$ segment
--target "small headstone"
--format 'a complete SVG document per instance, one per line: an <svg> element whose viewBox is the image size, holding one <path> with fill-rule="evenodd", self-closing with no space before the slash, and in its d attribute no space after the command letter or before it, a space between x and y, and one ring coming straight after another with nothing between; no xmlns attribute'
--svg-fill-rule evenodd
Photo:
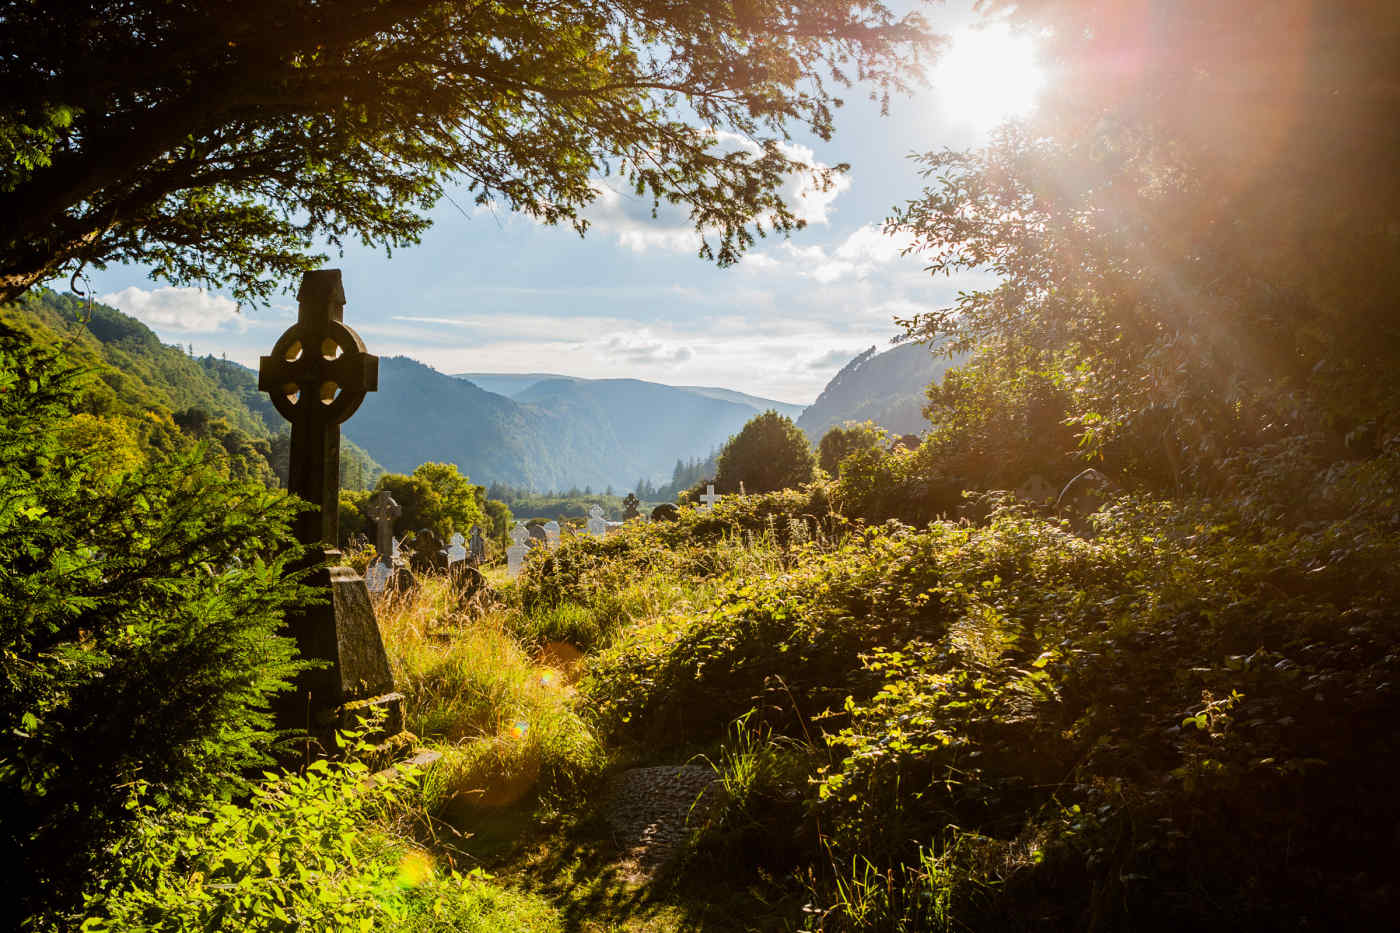
<svg viewBox="0 0 1400 933"><path fill-rule="evenodd" d="M670 521L674 521L678 519L679 515L679 509L674 503L664 503L655 507L651 513L651 518L653 522Z"/></svg>
<svg viewBox="0 0 1400 933"><path fill-rule="evenodd" d="M460 533L454 532L449 541L449 546L446 553L447 562L449 569L453 564L467 560L468 552L465 546L465 537Z"/></svg>
<svg viewBox="0 0 1400 933"><path fill-rule="evenodd" d="M628 521L640 518L640 501L634 493L629 493L623 501L624 511L623 520Z"/></svg>
<svg viewBox="0 0 1400 933"><path fill-rule="evenodd" d="M507 569L508 576L513 579L518 577L529 548L526 543L530 536L523 522L518 522L510 532L510 537L513 543L506 551L508 564Z"/></svg>
<svg viewBox="0 0 1400 933"><path fill-rule="evenodd" d="M740 480L739 485L739 492L740 496L745 496L747 495L745 487L743 480Z"/></svg>
<svg viewBox="0 0 1400 933"><path fill-rule="evenodd" d="M527 528L530 540L529 543L532 546L548 546L547 535L542 525L529 525Z"/></svg>
<svg viewBox="0 0 1400 933"><path fill-rule="evenodd" d="M557 549L559 545L561 537L561 528L557 520L551 520L543 526L546 535L546 539L548 546L551 550Z"/></svg>
<svg viewBox="0 0 1400 933"><path fill-rule="evenodd" d="M373 560L367 568L364 575L366 586L371 593L382 593L387 587L392 573L391 569L385 562L378 560Z"/></svg>
<svg viewBox="0 0 1400 933"><path fill-rule="evenodd" d="M444 551L441 540L431 529L424 528L416 533L413 540L413 551L410 567L416 573L428 573L445 570L446 566Z"/></svg>
<svg viewBox="0 0 1400 933"><path fill-rule="evenodd" d="M602 507L596 504L589 507L589 518L586 524L587 531L590 535L600 538L605 536L607 532L608 522L603 518L604 513Z"/></svg>
<svg viewBox="0 0 1400 933"><path fill-rule="evenodd" d="M474 525L471 530L469 544L469 553L471 561L477 566L486 560L486 549L484 537L479 526Z"/></svg>
<svg viewBox="0 0 1400 933"><path fill-rule="evenodd" d="M724 497L715 493L713 484L707 484L707 492L699 497L705 511L713 510L713 506Z"/></svg>

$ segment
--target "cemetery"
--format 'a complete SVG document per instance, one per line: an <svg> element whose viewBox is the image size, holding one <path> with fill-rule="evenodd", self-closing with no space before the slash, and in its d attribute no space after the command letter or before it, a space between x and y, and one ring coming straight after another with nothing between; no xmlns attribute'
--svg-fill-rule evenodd
<svg viewBox="0 0 1400 933"><path fill-rule="evenodd" d="M421 2L84 4L58 0L0 13L0 794L8 930L593 933L1383 930L1395 925L1400 751L1400 265L1400 10L1383 2L1014 3L462 4Z"/></svg>

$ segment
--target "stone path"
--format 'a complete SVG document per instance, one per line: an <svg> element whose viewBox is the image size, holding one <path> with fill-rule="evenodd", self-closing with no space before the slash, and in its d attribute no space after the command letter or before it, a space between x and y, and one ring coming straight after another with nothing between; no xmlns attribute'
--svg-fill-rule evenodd
<svg viewBox="0 0 1400 933"><path fill-rule="evenodd" d="M685 839L699 817L718 802L720 791L714 771L706 766L658 766L625 770L610 784L604 815L616 843L628 859L635 862L641 875L649 877L668 864L683 851Z"/></svg>

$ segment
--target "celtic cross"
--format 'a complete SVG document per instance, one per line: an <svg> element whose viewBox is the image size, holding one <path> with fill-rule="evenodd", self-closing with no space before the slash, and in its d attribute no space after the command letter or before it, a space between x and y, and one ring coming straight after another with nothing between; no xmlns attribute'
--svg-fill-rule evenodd
<svg viewBox="0 0 1400 933"><path fill-rule="evenodd" d="M297 538L304 544L336 548L338 537L339 461L340 424L353 414L369 391L377 390L378 358L368 353L361 338L341 321L345 300L340 269L305 272L298 294L298 319L277 341L271 354L260 359L258 389L269 393L275 407L291 424L288 489L318 508L301 514L296 521Z"/></svg>
<svg viewBox="0 0 1400 933"><path fill-rule="evenodd" d="M386 563L391 563L393 547L393 522L402 515L402 508L387 489L381 489L369 499L366 510L367 517L375 523L377 528L376 545L380 560Z"/></svg>

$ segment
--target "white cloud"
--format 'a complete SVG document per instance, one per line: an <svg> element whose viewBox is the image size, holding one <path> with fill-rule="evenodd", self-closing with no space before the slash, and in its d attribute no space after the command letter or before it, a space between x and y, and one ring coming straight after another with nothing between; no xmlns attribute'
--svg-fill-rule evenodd
<svg viewBox="0 0 1400 933"><path fill-rule="evenodd" d="M606 356L632 365L646 365L684 363L692 359L695 353L689 346L679 345L655 338L644 331L639 333L613 334L600 342L599 349Z"/></svg>
<svg viewBox="0 0 1400 933"><path fill-rule="evenodd" d="M884 267L901 260L903 251L913 240L907 235L887 236L876 224L865 224L851 233L831 252L821 246L798 246L786 241L778 247L797 267L799 274L824 284L850 279L865 279ZM916 271L920 268L906 258L901 271Z"/></svg>
<svg viewBox="0 0 1400 933"><path fill-rule="evenodd" d="M176 331L184 333L204 333L230 329L241 333L248 328L249 322L239 313L237 304L229 298L210 293L201 288L181 287L162 287L150 290L132 286L119 291L99 296L99 300L120 310L159 331Z"/></svg>

